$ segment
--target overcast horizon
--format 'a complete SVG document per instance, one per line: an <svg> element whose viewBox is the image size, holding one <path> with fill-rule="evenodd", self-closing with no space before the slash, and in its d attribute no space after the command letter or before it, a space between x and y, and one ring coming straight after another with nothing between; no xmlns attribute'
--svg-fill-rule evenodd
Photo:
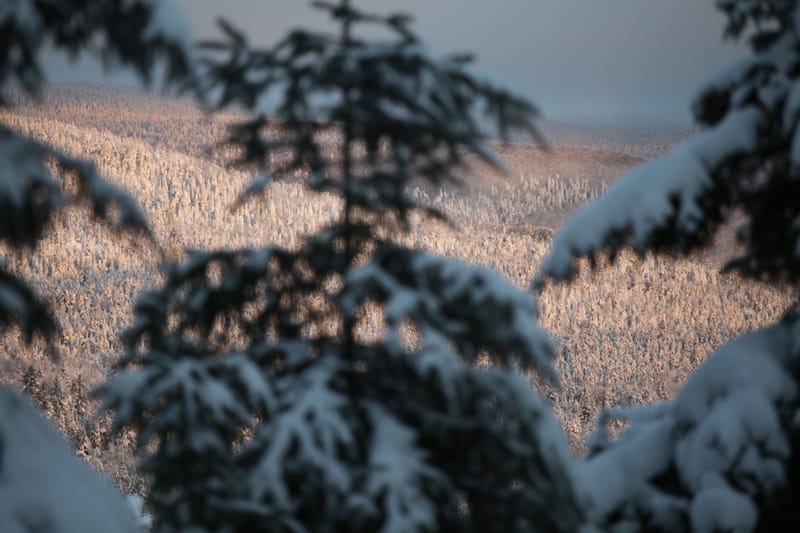
<svg viewBox="0 0 800 533"><path fill-rule="evenodd" d="M712 1L674 0L667 2L620 2L616 0L507 0L502 7L484 0L407 0L401 4L384 0L358 3L377 13L401 11L415 16L414 28L435 54L469 51L477 55L476 70L530 99L546 118L577 123L633 123L687 126L691 124L689 108L692 99L705 80L744 54L744 46L722 40L723 16L715 10ZM322 28L327 22L319 11L310 9L307 2L295 0L227 0L223 15L241 29L255 45L270 45L292 27ZM133 83L131 74L105 78L98 64L84 60L72 64L62 57L49 57L45 63L50 81L94 82L105 81ZM214 20L220 13L220 3L213 0L176 0L185 12L196 40L219 36Z"/></svg>

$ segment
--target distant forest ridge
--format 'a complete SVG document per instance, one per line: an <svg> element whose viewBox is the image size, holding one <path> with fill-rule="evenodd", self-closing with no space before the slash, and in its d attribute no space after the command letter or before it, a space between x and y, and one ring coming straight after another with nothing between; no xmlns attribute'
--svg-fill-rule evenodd
<svg viewBox="0 0 800 533"><path fill-rule="evenodd" d="M199 108L191 98L163 94L158 91L128 85L93 83L59 83L48 86L41 100L42 106L19 89L6 90L4 95L13 105L26 108L25 112L52 116L54 111L64 120L66 114L53 108L77 105L81 106L81 116L76 118L83 121L93 109L102 112L112 106L116 113L130 109L138 114L144 108L157 105L160 113L173 114L199 113ZM588 147L620 152L646 159L666 153L676 144L696 133L699 129L622 121L618 124L587 124L563 122L542 118L537 124L548 145L554 147ZM531 142L531 139L514 139L520 142ZM234 111L226 110L226 114L238 114ZM546 117L548 111L544 108L541 113Z"/></svg>

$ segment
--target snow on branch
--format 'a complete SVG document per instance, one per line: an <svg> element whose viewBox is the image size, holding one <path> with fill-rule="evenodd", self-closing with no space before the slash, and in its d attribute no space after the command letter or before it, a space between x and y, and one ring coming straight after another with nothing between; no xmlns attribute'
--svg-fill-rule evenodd
<svg viewBox="0 0 800 533"><path fill-rule="evenodd" d="M313 468L326 486L340 494L345 493L352 487L352 472L343 460L342 450L351 449L355 444L350 422L344 410L349 406L347 397L334 389L332 382L339 370L334 360L326 359L295 376L283 378L280 388L282 394L277 412L262 425L258 427L256 434L244 453L255 453L258 457L250 474L249 482L256 499L265 498L283 508L291 508L291 474L299 469Z"/></svg>
<svg viewBox="0 0 800 533"><path fill-rule="evenodd" d="M608 441L577 466L578 487L582 487L591 504L591 522L610 531L620 531L634 525L639 529L713 531L751 531L760 520L763 525L769 517L759 515L779 501L781 492L794 474L790 470L793 452L790 439L797 420L798 388L792 374L796 364L798 321L786 320L774 326L742 336L716 351L689 379L677 398L671 403L612 412L610 417L628 420L632 426L615 441ZM603 416L600 424L605 425L609 417Z"/></svg>
<svg viewBox="0 0 800 533"><path fill-rule="evenodd" d="M437 510L423 488L427 484L435 484L446 485L446 479L434 468L426 462L425 452L416 445L417 434L415 430L399 422L378 404L371 404L368 411L373 427L373 439L369 462L370 474L365 487L371 501L381 501L384 509L385 522L381 531L388 533L400 533L409 531L435 530Z"/></svg>
<svg viewBox="0 0 800 533"><path fill-rule="evenodd" d="M574 264L577 259L604 252L612 254L625 246L631 246L642 253L653 245L652 239L655 234L666 231L673 232L678 241L681 237L695 235L702 226L705 218L703 199L713 186L712 172L728 159L754 151L758 142L758 131L763 119L760 111L754 107L747 107L730 112L719 125L684 143L667 156L641 166L618 180L601 198L579 210L563 227L555 237L550 253L542 263L539 276L568 281L574 274Z"/></svg>
<svg viewBox="0 0 800 533"><path fill-rule="evenodd" d="M115 376L103 387L102 394L105 406L116 408L115 424L121 426L137 418L143 409L153 412L151 436L158 432L168 433L169 429L176 427L187 427L190 434L186 441L199 453L205 453L209 447L223 451L228 446L214 432L222 427L219 433L225 437L227 428L244 427L251 423L252 414L270 412L276 403L271 385L249 359L241 353L233 353L224 358L202 359L188 355L173 364L139 368ZM143 444L150 438L145 438Z"/></svg>
<svg viewBox="0 0 800 533"><path fill-rule="evenodd" d="M368 298L381 302L386 323L395 334L406 319L413 321L423 336L422 345L436 345L436 339L425 339L432 334L452 342L462 357L472 364L481 353L485 353L495 362L510 368L518 366L539 372L555 383L558 379L551 363L554 356L554 348L550 339L538 325L538 307L530 295L520 290L488 268L471 266L455 259L438 257L432 254L398 248L392 245L387 245L375 255L375 262L353 269L348 275L343 303L346 310L351 310Z"/></svg>

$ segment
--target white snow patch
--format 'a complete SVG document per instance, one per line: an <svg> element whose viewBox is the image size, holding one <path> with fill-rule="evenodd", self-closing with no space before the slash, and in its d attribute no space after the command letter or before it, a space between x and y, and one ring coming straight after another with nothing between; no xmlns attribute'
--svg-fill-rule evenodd
<svg viewBox="0 0 800 533"><path fill-rule="evenodd" d="M152 517L144 511L144 501L140 496L133 494L126 495L126 502L136 519L137 525L141 528L149 530L152 525Z"/></svg>
<svg viewBox="0 0 800 533"><path fill-rule="evenodd" d="M381 531L385 533L403 533L408 531L433 530L436 525L436 511L430 499L425 495L423 488L427 485L426 478L440 478L439 473L425 462L425 453L416 446L417 435L413 429L402 424L378 405L374 404L369 406L369 412L373 427L373 438L369 463L370 470L366 488L367 493L374 499L382 496L384 511L386 518Z"/></svg>
<svg viewBox="0 0 800 533"><path fill-rule="evenodd" d="M577 465L575 471L576 487L583 491L591 506L590 511L595 518L604 517L617 508L622 502L632 499L634 495L644 492L646 481L662 470L668 465L672 455L671 422L667 419L647 423L637 428L634 434L623 434L619 442L601 453Z"/></svg>
<svg viewBox="0 0 800 533"><path fill-rule="evenodd" d="M729 488L723 487L716 487L704 491L697 495L692 502L690 510L690 518L692 531L698 533L711 533L721 531L733 533L746 533L755 530L757 518L757 510L749 498Z"/></svg>
<svg viewBox="0 0 800 533"><path fill-rule="evenodd" d="M129 507L120 495L88 466L73 455L67 444L57 432L32 405L4 387L0 387L0 524L4 533L23 533L36 530L91 533L126 532L132 533L141 531L137 525Z"/></svg>

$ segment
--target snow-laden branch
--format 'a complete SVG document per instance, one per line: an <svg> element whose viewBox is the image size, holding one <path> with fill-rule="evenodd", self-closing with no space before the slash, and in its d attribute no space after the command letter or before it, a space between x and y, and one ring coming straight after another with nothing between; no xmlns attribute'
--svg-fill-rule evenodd
<svg viewBox="0 0 800 533"><path fill-rule="evenodd" d="M621 178L598 200L580 209L563 227L555 237L550 253L542 263L540 275L560 280L570 279L574 273L574 264L577 259L591 256L599 252L612 253L627 245L641 251L647 250L655 233L669 231L679 235L694 235L704 222L703 198L712 188L712 172L726 160L755 150L758 140L758 131L763 119L761 112L752 106L732 112L717 126L682 144L669 155L641 166Z"/></svg>
<svg viewBox="0 0 800 533"><path fill-rule="evenodd" d="M789 468L793 454L789 428L796 423L798 387L792 371L796 364L799 325L796 321L787 320L779 324L744 336L720 348L691 376L675 401L659 405L612 412L610 417L627 419L632 426L615 441L604 440L589 458L577 466L578 486L583 488L591 504L592 522L612 531L624 530L626 523L657 530L730 531L749 531L769 517L759 516L759 508L766 509L765 502L773 505L793 474ZM602 426L607 422L607 417L601 417Z"/></svg>
<svg viewBox="0 0 800 533"><path fill-rule="evenodd" d="M348 274L346 291L341 300L348 313L368 299L375 299L382 304L384 318L394 339L405 319L414 322L422 336L421 345L431 348L438 344L439 337L453 343L459 355L469 363L475 363L478 356L484 353L494 362L503 366L537 371L553 382L558 382L551 362L556 353L551 340L538 324L538 306L533 298L488 268L468 265L455 259L439 257L429 253L406 250L387 245L376 254L374 262L354 269Z"/></svg>

